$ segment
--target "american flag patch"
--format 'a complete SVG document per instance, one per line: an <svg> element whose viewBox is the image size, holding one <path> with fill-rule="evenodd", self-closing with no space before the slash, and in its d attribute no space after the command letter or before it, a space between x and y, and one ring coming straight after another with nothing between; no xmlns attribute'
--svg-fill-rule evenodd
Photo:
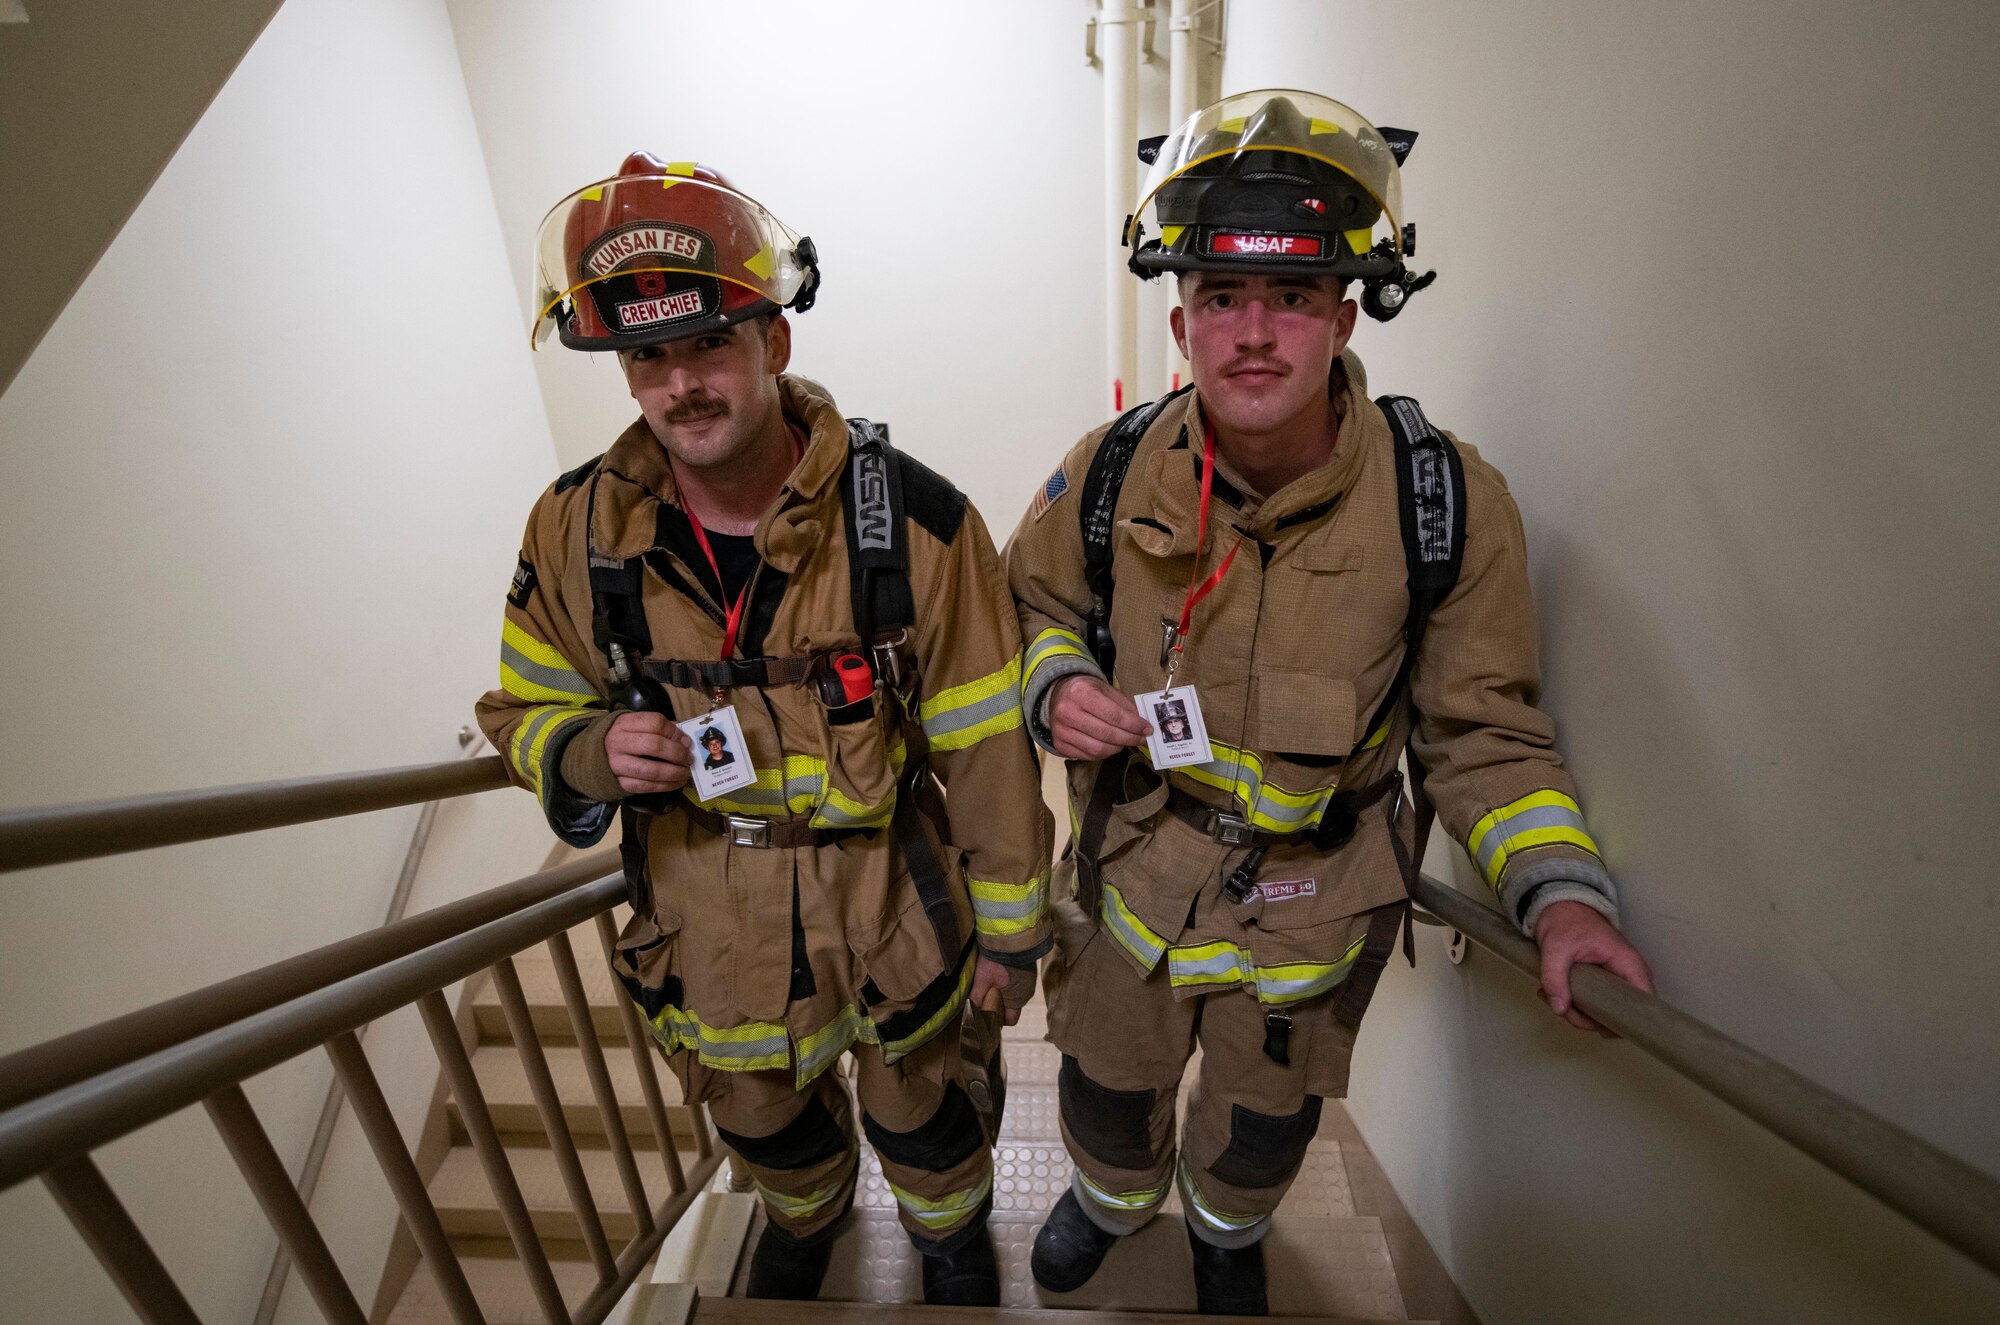
<svg viewBox="0 0 2000 1325"><path fill-rule="evenodd" d="M1030 513L1032 518L1038 520L1068 488L1068 479L1059 465L1042 486L1038 493Z"/></svg>

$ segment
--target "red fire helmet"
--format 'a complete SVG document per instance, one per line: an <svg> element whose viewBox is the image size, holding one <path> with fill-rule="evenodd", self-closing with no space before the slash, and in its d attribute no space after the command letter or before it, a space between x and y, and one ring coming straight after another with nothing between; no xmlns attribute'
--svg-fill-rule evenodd
<svg viewBox="0 0 2000 1325"><path fill-rule="evenodd" d="M647 152L633 152L615 176L580 189L559 203L543 220L536 244L537 310L532 339L538 346L555 326L567 347L586 350L622 349L678 339L733 324L779 308L809 309L817 292L819 276L815 248L709 167L689 162L663 163Z"/></svg>

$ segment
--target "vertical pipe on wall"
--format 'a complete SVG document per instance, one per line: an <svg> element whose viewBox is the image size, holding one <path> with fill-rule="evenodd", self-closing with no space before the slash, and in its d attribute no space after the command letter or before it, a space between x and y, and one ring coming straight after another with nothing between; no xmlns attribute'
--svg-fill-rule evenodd
<svg viewBox="0 0 2000 1325"><path fill-rule="evenodd" d="M1102 0L1095 21L1104 77L1105 206L1108 235L1115 238L1104 245L1107 306L1107 391L1115 401L1121 395L1137 400L1137 334L1138 304L1136 282L1126 267L1127 250L1115 241L1134 205L1137 134L1137 0Z"/></svg>
<svg viewBox="0 0 2000 1325"><path fill-rule="evenodd" d="M1197 24L1196 0L1172 0L1169 27L1170 36L1168 77L1169 107L1167 131L1172 134L1194 113L1200 55L1195 40ZM1165 346L1166 387L1171 389L1189 381L1189 367L1170 335ZM1169 285L1169 300L1176 298Z"/></svg>

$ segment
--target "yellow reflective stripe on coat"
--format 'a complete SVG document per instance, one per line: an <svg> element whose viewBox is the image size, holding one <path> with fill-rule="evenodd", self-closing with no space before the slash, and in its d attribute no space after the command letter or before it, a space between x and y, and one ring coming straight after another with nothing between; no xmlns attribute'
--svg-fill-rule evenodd
<svg viewBox="0 0 2000 1325"><path fill-rule="evenodd" d="M1019 690L1023 657L1017 652L1003 667L976 680L943 690L921 702L919 714L931 750L943 752L968 748L989 737L1021 726Z"/></svg>
<svg viewBox="0 0 2000 1325"><path fill-rule="evenodd" d="M1316 825L1337 789L1337 784L1297 793L1264 780L1262 759L1253 752L1211 739L1212 760L1174 770L1196 782L1230 794L1253 828L1276 833L1302 832ZM1144 747L1139 748L1140 757L1150 757Z"/></svg>
<svg viewBox="0 0 2000 1325"><path fill-rule="evenodd" d="M1587 831L1579 805L1569 796L1557 790L1536 791L1490 813L1478 821L1468 838L1467 848L1491 886L1498 890L1508 857L1528 848L1561 843L1575 846L1601 857L1601 852Z"/></svg>
<svg viewBox="0 0 2000 1325"><path fill-rule="evenodd" d="M592 705L600 702L600 697L559 651L536 639L509 619L503 619L500 676L501 688L517 698L532 702L555 702L576 705Z"/></svg>
<svg viewBox="0 0 2000 1325"><path fill-rule="evenodd" d="M925 1198L892 1182L887 1184L904 1211L931 1232L941 1232L962 1221L981 1206L992 1190L993 1175L989 1164L978 1184L938 1198Z"/></svg>
<svg viewBox="0 0 2000 1325"><path fill-rule="evenodd" d="M669 1053L682 1048L694 1050L702 1063L722 1070L737 1071L771 1070L789 1066L793 1058L787 1028L780 1023L754 1022L737 1027L713 1028L683 1009L668 1003L651 1021L654 1036Z"/></svg>
<svg viewBox="0 0 2000 1325"><path fill-rule="evenodd" d="M1112 1192L1093 1181L1079 1167L1073 1170L1075 1182L1090 1199L1108 1208L1128 1212L1146 1210L1158 1205L1165 1199L1168 1184L1164 1182L1156 1188L1119 1193Z"/></svg>
<svg viewBox="0 0 2000 1325"><path fill-rule="evenodd" d="M1168 948L1166 940L1153 931L1130 910L1117 888L1108 881L1103 881L1100 890L1100 916L1112 936L1150 972Z"/></svg>
<svg viewBox="0 0 2000 1325"><path fill-rule="evenodd" d="M508 755L514 766L538 797L544 798L550 737L559 728L574 721L587 719L600 711L568 705L535 705L523 712L509 743Z"/></svg>
<svg viewBox="0 0 2000 1325"><path fill-rule="evenodd" d="M1096 665L1087 650L1081 637L1063 628L1051 627L1040 632L1026 650L1023 668L1022 685L1024 690L1032 682L1035 672L1044 663L1056 657L1073 656Z"/></svg>
<svg viewBox="0 0 2000 1325"><path fill-rule="evenodd" d="M968 884L973 904L977 931L984 935L1002 936L1022 933L1034 927L1046 912L1048 876L1040 875L1023 884L1013 885L968 878Z"/></svg>
<svg viewBox="0 0 2000 1325"><path fill-rule="evenodd" d="M691 788L683 793L702 807L722 812L767 817L810 814L813 826L841 829L878 827L891 822L895 804L894 790L878 805L863 805L829 784L826 761L814 757L794 755L785 757L783 769L759 769L754 782L707 801L696 799ZM906 745L898 744L889 751L892 773L900 778L906 759Z"/></svg>
<svg viewBox="0 0 2000 1325"><path fill-rule="evenodd" d="M1271 1218L1268 1214L1242 1215L1219 1211L1204 1201L1194 1183L1183 1152L1176 1165L1178 1184L1186 1211L1198 1218L1201 1223L1219 1234L1235 1234L1247 1231Z"/></svg>
<svg viewBox="0 0 2000 1325"><path fill-rule="evenodd" d="M1168 948L1167 955L1170 984L1181 987L1201 987L1240 984L1252 987L1261 1003L1276 1005L1295 1003L1322 993L1346 979L1365 942L1365 934L1355 939L1340 958L1331 962L1298 961L1263 965L1256 964L1251 953L1233 942L1222 940Z"/></svg>
<svg viewBox="0 0 2000 1325"><path fill-rule="evenodd" d="M874 1021L850 1003L822 1028L798 1039L794 1061L796 1088L803 1089L856 1042L879 1046L886 1064L895 1062L929 1041L962 1010L976 964L969 959L963 964L954 992L944 1005L909 1036L884 1042Z"/></svg>

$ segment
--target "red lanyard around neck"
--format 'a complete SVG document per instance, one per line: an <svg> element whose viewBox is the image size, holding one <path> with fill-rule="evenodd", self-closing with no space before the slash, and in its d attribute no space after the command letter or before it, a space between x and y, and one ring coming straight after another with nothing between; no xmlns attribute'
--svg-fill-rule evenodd
<svg viewBox="0 0 2000 1325"><path fill-rule="evenodd" d="M728 662L733 654L750 585L747 580L733 601L727 607L724 625L724 633L720 656L721 661ZM715 575L718 589L723 585L719 563L698 516L684 501L683 506L697 541Z"/></svg>
<svg viewBox="0 0 2000 1325"><path fill-rule="evenodd" d="M1195 606L1218 586L1230 568L1241 546L1240 540L1213 573L1200 581L1191 580L1177 626L1169 667L1170 674L1177 667L1192 621ZM1195 561L1195 572L1197 576L1206 539L1214 478L1216 442L1212 426L1205 426L1204 431Z"/></svg>
<svg viewBox="0 0 2000 1325"><path fill-rule="evenodd" d="M755 578L755 571L726 609L720 660L727 663L733 655L751 582ZM680 489L680 504L689 521L696 540L714 573L719 593L724 592L720 565L698 516L687 499L684 489ZM803 456L806 441L798 429L787 422L787 430L795 445L795 465Z"/></svg>

